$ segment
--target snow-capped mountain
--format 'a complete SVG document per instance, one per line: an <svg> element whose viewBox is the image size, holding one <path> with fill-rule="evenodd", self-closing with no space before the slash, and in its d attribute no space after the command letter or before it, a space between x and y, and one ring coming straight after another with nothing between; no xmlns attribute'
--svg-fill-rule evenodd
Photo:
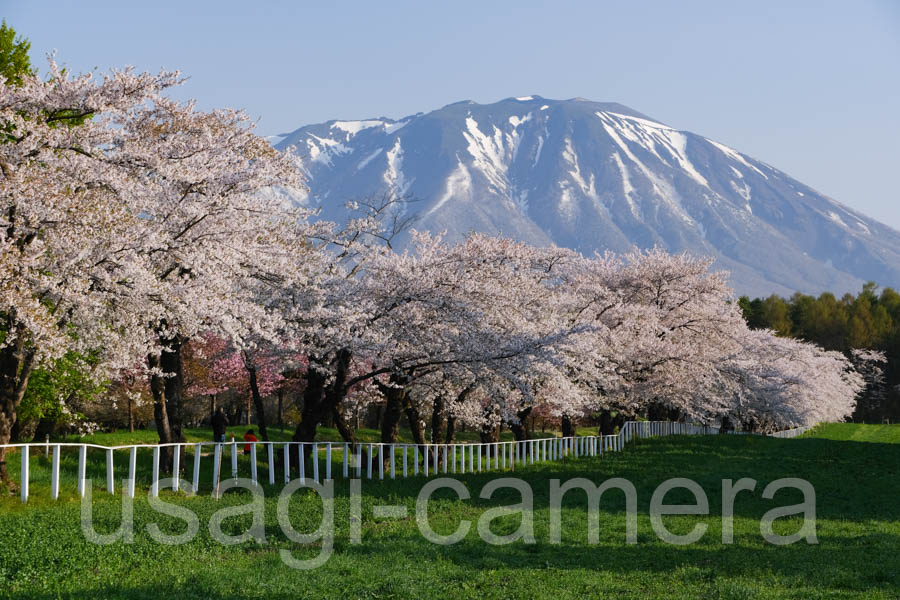
<svg viewBox="0 0 900 600"><path fill-rule="evenodd" d="M751 295L855 291L867 280L900 288L900 233L823 195L769 165L702 136L677 130L620 104L573 99L561 101L527 95L486 105L465 101L397 120L379 118L308 125L284 136L277 148L293 147L308 178L309 191L300 201L321 208L324 218L343 219L345 202L393 190L419 200L407 208L419 214L415 228L447 232L451 240L474 230L503 234L536 244L567 246L585 253L608 249L618 252L655 246L715 257L719 268L730 270L735 291Z"/></svg>

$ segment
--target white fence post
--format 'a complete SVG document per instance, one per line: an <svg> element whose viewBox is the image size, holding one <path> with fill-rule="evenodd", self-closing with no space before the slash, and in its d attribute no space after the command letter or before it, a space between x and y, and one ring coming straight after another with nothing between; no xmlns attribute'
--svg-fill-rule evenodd
<svg viewBox="0 0 900 600"><path fill-rule="evenodd" d="M128 495L131 499L135 497L137 458L137 446L131 446L129 453L129 472ZM195 489L197 487L195 483Z"/></svg>
<svg viewBox="0 0 900 600"><path fill-rule="evenodd" d="M254 486L258 486L258 476L257 453L257 448L255 443L251 443L251 478Z"/></svg>
<svg viewBox="0 0 900 600"><path fill-rule="evenodd" d="M192 483L193 491L194 495L199 493L200 474L200 465L202 450L202 443L198 443L194 445L194 459Z"/></svg>
<svg viewBox="0 0 900 600"><path fill-rule="evenodd" d="M274 486L275 482L274 455L274 444L270 442L266 444L267 452L268 463L269 479L269 484Z"/></svg>
<svg viewBox="0 0 900 600"><path fill-rule="evenodd" d="M87 447L82 444L79 448L78 479L77 483L78 485L78 493L81 498L84 498L85 494L86 464L86 455Z"/></svg>
<svg viewBox="0 0 900 600"><path fill-rule="evenodd" d="M298 461L299 465L299 478L301 482L305 482L306 475L305 468L305 445L302 441L299 445L299 455Z"/></svg>
<svg viewBox="0 0 900 600"><path fill-rule="evenodd" d="M60 455L61 447L57 443L53 448L51 468L51 495L53 500L57 500L59 493L59 469Z"/></svg>
<svg viewBox="0 0 900 600"><path fill-rule="evenodd" d="M159 470L160 450L159 446L153 446L152 468L151 493L153 497L157 497L159 489Z"/></svg>
<svg viewBox="0 0 900 600"><path fill-rule="evenodd" d="M318 446L315 442L312 446L313 475L313 479L317 484L319 481L319 467L318 450Z"/></svg>
<svg viewBox="0 0 900 600"><path fill-rule="evenodd" d="M29 495L30 462L29 451L28 445L21 447L20 464L20 498L22 503L27 503Z"/></svg>
<svg viewBox="0 0 900 600"><path fill-rule="evenodd" d="M179 487L180 471L180 456L182 448L179 444L179 446L173 446L173 491L178 491Z"/></svg>
<svg viewBox="0 0 900 600"><path fill-rule="evenodd" d="M232 436L231 449L231 458L232 478L236 479L238 475L238 454L237 456L238 449L235 440L234 436Z"/></svg>
<svg viewBox="0 0 900 600"><path fill-rule="evenodd" d="M344 443L342 466L342 475L344 479L349 478L349 443Z"/></svg>
<svg viewBox="0 0 900 600"><path fill-rule="evenodd" d="M113 449L107 449L106 462L107 488L109 494L115 494L114 471Z"/></svg>
<svg viewBox="0 0 900 600"><path fill-rule="evenodd" d="M332 443L328 442L326 448L326 471L325 480L332 480Z"/></svg>

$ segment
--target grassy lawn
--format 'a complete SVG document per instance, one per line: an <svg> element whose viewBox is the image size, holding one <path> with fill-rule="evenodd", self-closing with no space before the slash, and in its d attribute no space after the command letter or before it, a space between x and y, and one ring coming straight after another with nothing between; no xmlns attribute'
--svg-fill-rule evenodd
<svg viewBox="0 0 900 600"><path fill-rule="evenodd" d="M246 505L250 494L236 491L216 502L206 494L189 499L163 491L165 501L191 508L199 517L200 533L185 545L165 546L153 541L145 528L154 522L170 534L185 531L184 522L153 511L143 495L134 501L134 542L98 546L86 541L80 529L80 504L69 491L56 504L38 492L26 507L10 496L0 499L0 598L359 598L726 598L900 598L900 436L900 426L830 425L793 441L742 435L647 439L615 455L524 467L515 471L534 491L536 543L492 546L479 539L475 523L486 509L520 502L518 492L500 488L489 501L478 498L480 490L499 473L457 475L473 498L461 501L451 491L436 492L429 506L430 525L442 535L454 531L463 519L473 522L468 535L456 545L434 545L420 536L415 519L416 497L425 479L362 482L362 543L350 542L348 483L336 481L334 553L324 566L306 572L285 567L277 551L289 548L298 559L318 555L321 544L299 545L283 535L276 518L277 488L265 488L265 546L254 541L225 546L214 541L207 528L212 514L226 506ZM588 544L585 494L573 491L564 498L562 544L549 543L549 480L585 477L598 483L616 476L633 481L638 493L638 544L626 545L623 495L616 490L604 494L601 504L599 544ZM817 492L817 546L801 542L779 547L766 543L759 532L759 520L767 510L800 502L800 494L784 489L771 500L762 499L764 485L783 476L810 480ZM709 498L710 516L665 516L665 525L675 533L687 533L699 522L709 525L706 534L695 544L675 547L657 539L647 513L654 488L672 476L697 480ZM735 501L734 544L721 543L721 479L751 477L758 481L755 492L742 492ZM319 525L323 504L310 492L297 492L290 503L290 520L297 531L312 531ZM121 501L95 490L93 509L95 528L102 533L114 530L120 522ZM407 508L406 518L375 518L373 506L398 504ZM251 520L247 514L226 519L222 529L236 536L249 528ZM491 529L498 534L512 533L519 525L518 514L494 519ZM799 529L802 518L778 519L775 530L786 535ZM690 503L690 495L675 491L666 497L666 503Z"/></svg>

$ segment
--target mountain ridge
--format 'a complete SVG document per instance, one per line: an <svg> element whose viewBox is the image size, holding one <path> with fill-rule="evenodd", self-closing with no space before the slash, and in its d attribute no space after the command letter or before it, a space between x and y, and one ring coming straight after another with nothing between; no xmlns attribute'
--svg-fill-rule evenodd
<svg viewBox="0 0 900 600"><path fill-rule="evenodd" d="M282 137L275 147L283 150L293 146L310 190L296 200L322 209L324 218L346 218L344 202L391 190L421 200L417 228L446 232L449 239L458 239L473 230L508 235L534 244L556 244L585 252L653 247L715 257L717 267L731 271L735 291L755 295L856 291L868 279L889 286L900 286L900 233L820 193L766 163L706 137L672 127L619 103L579 99L555 100L535 95L505 98L489 105L465 100L397 119L332 120L299 128Z"/></svg>

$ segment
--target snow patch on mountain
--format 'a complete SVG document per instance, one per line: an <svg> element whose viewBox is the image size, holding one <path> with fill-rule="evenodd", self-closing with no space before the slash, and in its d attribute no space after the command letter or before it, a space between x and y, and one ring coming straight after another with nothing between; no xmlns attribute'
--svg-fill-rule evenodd
<svg viewBox="0 0 900 600"><path fill-rule="evenodd" d="M384 174L384 180L389 189L393 190L401 197L406 195L415 178L408 179L402 170L404 157L404 152L401 144L401 140L397 138L393 147L386 153L387 161L387 169Z"/></svg>
<svg viewBox="0 0 900 600"><path fill-rule="evenodd" d="M375 158L383 152L383 148L378 148L358 163L356 169L361 170Z"/></svg>

